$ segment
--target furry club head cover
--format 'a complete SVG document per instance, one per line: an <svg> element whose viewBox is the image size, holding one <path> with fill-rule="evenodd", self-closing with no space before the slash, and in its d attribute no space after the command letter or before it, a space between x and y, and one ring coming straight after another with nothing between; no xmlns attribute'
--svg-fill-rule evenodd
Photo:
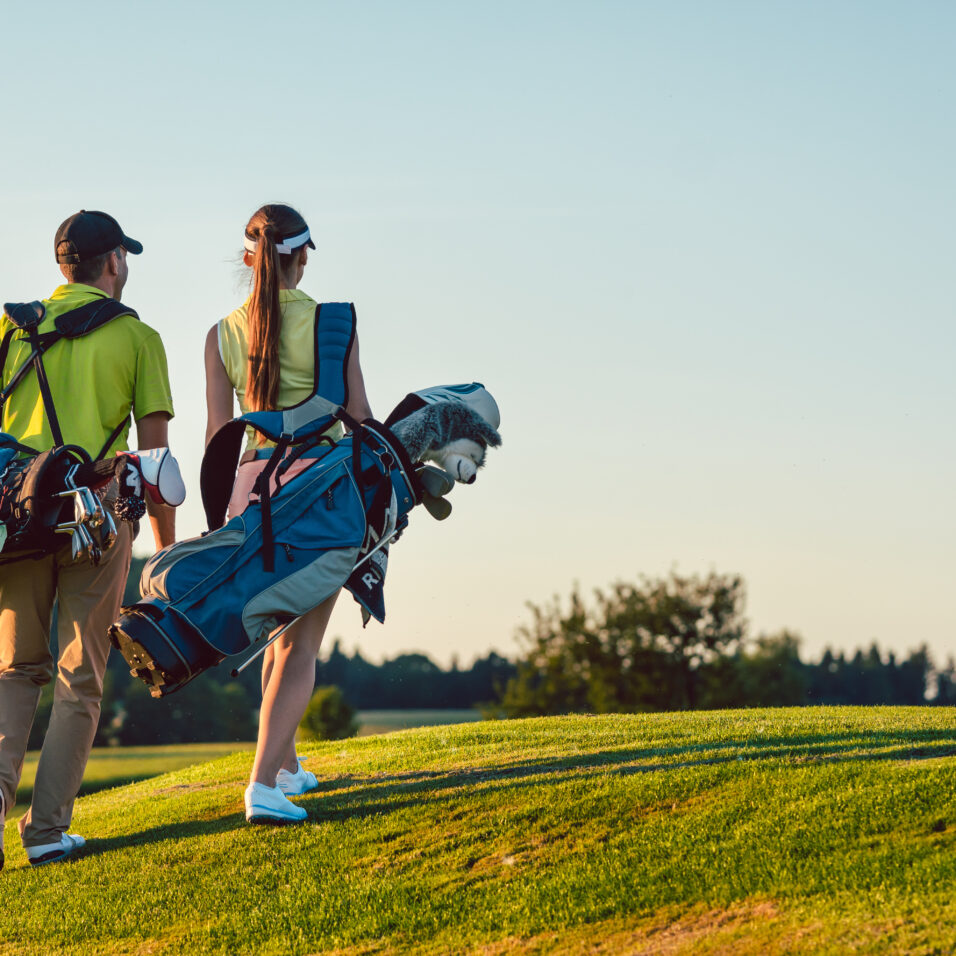
<svg viewBox="0 0 956 956"><path fill-rule="evenodd" d="M473 483L478 469L484 464L487 447L497 447L502 443L497 428L500 423L500 413L492 395L477 382L467 385L441 386L409 394L390 416L386 423L414 461L433 461L439 468L426 467L421 474L425 488L424 504L433 517L441 521L450 514L451 506L444 497L456 482Z"/></svg>
<svg viewBox="0 0 956 956"><path fill-rule="evenodd" d="M468 405L454 399L425 406L392 426L392 431L403 445L413 461L432 461L460 482L471 483L475 480L477 469L484 465L487 446L498 447L501 443L500 435L490 424Z"/></svg>

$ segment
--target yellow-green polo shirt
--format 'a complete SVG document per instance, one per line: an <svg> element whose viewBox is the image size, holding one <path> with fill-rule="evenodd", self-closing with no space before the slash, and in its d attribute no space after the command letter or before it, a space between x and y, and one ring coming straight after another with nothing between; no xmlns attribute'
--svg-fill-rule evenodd
<svg viewBox="0 0 956 956"><path fill-rule="evenodd" d="M87 335L55 342L42 357L64 442L81 446L96 456L115 427L125 419L127 423L106 454L127 448L130 412L135 420L156 412L173 413L166 356L159 334L133 315L119 316ZM27 445L42 450L53 448L54 440L43 405L35 372L30 370L13 391L3 408L0 429ZM100 290L80 283L59 286L43 303L47 312L38 329L40 333L53 330L56 317L106 295ZM1 378L4 387L33 351L28 342L15 331ZM5 314L0 322L0 337L14 327Z"/></svg>
<svg viewBox="0 0 956 956"><path fill-rule="evenodd" d="M308 399L314 388L315 325L314 321L317 304L307 293L297 290L279 290L281 317L279 348L280 377L278 395L278 408L286 408ZM246 400L248 361L248 343L247 332L249 299L218 323L219 351L228 377L234 388L241 411L246 414L250 409ZM344 434L344 428L338 422L325 432L336 440ZM254 430L248 429L249 447L260 442L253 442Z"/></svg>

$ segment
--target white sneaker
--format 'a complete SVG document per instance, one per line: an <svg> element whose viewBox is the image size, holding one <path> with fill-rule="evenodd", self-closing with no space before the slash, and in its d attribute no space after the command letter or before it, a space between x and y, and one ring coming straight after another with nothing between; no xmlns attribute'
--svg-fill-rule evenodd
<svg viewBox="0 0 956 956"><path fill-rule="evenodd" d="M301 821L307 818L306 810L290 802L278 787L271 788L259 783L251 783L245 791L245 802L246 818L248 822L258 824L282 824Z"/></svg>
<svg viewBox="0 0 956 956"><path fill-rule="evenodd" d="M37 846L27 847L26 852L29 861L33 867L61 861L66 859L76 850L85 846L86 842L82 836L75 834L62 834L60 841Z"/></svg>
<svg viewBox="0 0 956 956"><path fill-rule="evenodd" d="M276 786L287 796L301 795L317 788L318 784L316 776L303 768L297 757L297 770L293 773L283 769L279 770L276 779Z"/></svg>

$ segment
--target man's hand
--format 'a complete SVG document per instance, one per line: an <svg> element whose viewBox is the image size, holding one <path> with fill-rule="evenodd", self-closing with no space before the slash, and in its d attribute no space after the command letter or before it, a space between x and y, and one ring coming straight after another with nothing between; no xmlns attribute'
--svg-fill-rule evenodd
<svg viewBox="0 0 956 956"><path fill-rule="evenodd" d="M168 505L155 503L147 493L145 500L157 551L175 542L175 509ZM137 433L137 447L142 450L155 448L168 447L168 427L169 415L165 412L155 412L136 421Z"/></svg>

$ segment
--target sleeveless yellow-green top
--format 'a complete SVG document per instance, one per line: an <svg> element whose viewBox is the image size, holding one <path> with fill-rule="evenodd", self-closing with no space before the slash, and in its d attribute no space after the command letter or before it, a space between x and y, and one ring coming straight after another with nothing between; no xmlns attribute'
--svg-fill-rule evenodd
<svg viewBox="0 0 956 956"><path fill-rule="evenodd" d="M279 290L279 298L282 317L279 344L280 378L278 400L279 408L285 408L296 404L311 396L314 384L314 321L317 302L301 290ZM246 400L248 349L247 331L249 299L218 323L219 352L229 379L233 385L242 414L250 410ZM345 433L342 425L338 422L326 433L337 439ZM247 433L249 440L247 447L259 444L252 437L256 434L250 429Z"/></svg>

